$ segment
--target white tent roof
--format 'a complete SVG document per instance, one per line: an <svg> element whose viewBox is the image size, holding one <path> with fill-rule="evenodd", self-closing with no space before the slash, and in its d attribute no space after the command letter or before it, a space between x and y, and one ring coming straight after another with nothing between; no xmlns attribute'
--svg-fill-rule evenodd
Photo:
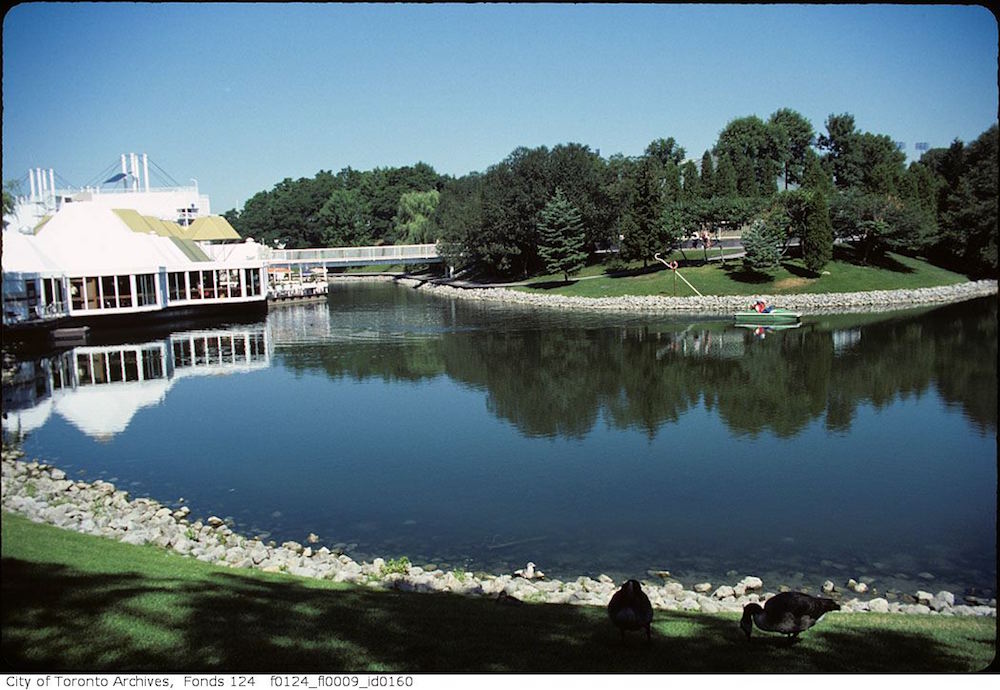
<svg viewBox="0 0 1000 690"><path fill-rule="evenodd" d="M130 272L166 265L186 264L191 262L184 253L170 238L134 232L123 220L110 209L86 203L64 205L43 227L35 237L25 236L48 263L68 272L93 272L97 273ZM8 271L5 256L4 269Z"/></svg>
<svg viewBox="0 0 1000 690"><path fill-rule="evenodd" d="M2 236L2 266L4 272L13 273L21 272L26 273L34 273L59 270L59 266L41 252L37 244L35 237L23 234L14 230L4 230Z"/></svg>

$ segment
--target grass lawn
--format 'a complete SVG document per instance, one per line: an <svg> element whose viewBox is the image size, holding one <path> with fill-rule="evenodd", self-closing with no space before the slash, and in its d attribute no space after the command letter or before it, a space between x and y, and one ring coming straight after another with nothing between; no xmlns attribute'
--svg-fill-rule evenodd
<svg viewBox="0 0 1000 690"><path fill-rule="evenodd" d="M656 612L652 643L632 636L623 644L601 608L547 605L502 606L489 599L442 594L407 594L212 566L155 548L134 546L37 524L4 512L2 522L2 654L4 670L125 671L282 671L465 672L878 671L973 671L985 668L995 655L996 619L832 613L793 646L778 636L757 633L749 643L737 627L737 614L720 615Z"/></svg>
<svg viewBox="0 0 1000 690"><path fill-rule="evenodd" d="M815 276L806 270L799 259L786 260L773 274L765 275L745 271L741 260L695 265L686 266L682 263L679 273L705 295L743 295L848 292L929 287L967 282L965 276L932 265L921 260L890 253L879 265L861 265L854 260L853 250L837 245L834 259L824 270L830 274ZM674 295L674 280L670 270L657 263L645 269L635 268L627 275L617 276L603 275L604 268L600 265L590 266L566 283L561 275L540 277L518 290L587 297L611 297L631 295ZM676 285L676 296L692 296L696 294L678 278ZM597 278L582 280L576 279L586 275L602 275ZM687 252L692 259L700 257L700 253Z"/></svg>

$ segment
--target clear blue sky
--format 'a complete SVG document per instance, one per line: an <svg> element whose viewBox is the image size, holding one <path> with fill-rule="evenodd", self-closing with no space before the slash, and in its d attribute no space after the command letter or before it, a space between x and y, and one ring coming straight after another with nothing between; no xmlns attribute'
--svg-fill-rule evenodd
<svg viewBox="0 0 1000 690"><path fill-rule="evenodd" d="M639 155L654 138L673 136L694 159L710 148L729 119L752 114L765 118L782 106L800 111L820 132L829 113L852 112L859 128L906 142L911 158L915 141L944 147L957 137L970 142L997 119L997 23L989 10L977 6L805 5L509 5L87 4L28 3L9 10L3 24L3 180L25 178L28 167L53 167L59 177L76 186L88 183L125 152L145 153L181 184L196 178L218 214L287 177L311 177L319 170L404 165L422 161L451 176L484 170L518 147L578 142L609 154Z"/></svg>

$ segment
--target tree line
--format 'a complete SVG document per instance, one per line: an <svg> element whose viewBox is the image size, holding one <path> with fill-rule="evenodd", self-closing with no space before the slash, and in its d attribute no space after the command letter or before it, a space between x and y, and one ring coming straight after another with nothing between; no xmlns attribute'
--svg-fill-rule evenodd
<svg viewBox="0 0 1000 690"><path fill-rule="evenodd" d="M293 247L435 242L454 265L472 265L488 275L522 277L546 272L572 275L597 250L614 250L621 261L651 261L654 253L668 250L695 236L711 236L726 228L743 229L747 268L765 272L778 266L790 238L799 238L805 266L818 273L831 258L834 238L853 240L862 261L874 261L887 250L921 255L974 276L997 274L997 128L995 124L968 145L956 139L949 147L932 149L907 166L905 156L888 135L859 131L851 114L831 114L818 134L806 117L784 107L765 120L755 115L733 119L723 128L714 146L693 160L672 136L653 140L639 157L616 154L606 157L579 142L517 149L485 171L455 177L440 175L428 164L369 170L320 171L314 178L286 179L224 214L242 236Z"/></svg>

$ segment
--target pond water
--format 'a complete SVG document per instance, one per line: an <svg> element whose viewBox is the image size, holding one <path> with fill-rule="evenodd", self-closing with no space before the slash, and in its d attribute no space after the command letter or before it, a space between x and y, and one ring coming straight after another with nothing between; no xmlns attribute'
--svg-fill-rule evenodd
<svg viewBox="0 0 1000 690"><path fill-rule="evenodd" d="M357 559L406 556L415 564L506 573L531 561L551 576L647 577L650 570L668 570L687 585L706 580L719 584L753 573L768 586L817 587L826 579L870 578L877 590L996 590L997 300L879 314L806 317L800 328L757 333L719 317L664 317L572 313L437 298L388 283L333 284L327 303L275 307L264 322L181 332L114 345L81 347L20 362L16 382L4 388L5 434L22 436L26 453L52 462L76 478L110 480L132 493L176 506L181 497L195 515L228 517L243 534L303 542L310 531Z"/></svg>

